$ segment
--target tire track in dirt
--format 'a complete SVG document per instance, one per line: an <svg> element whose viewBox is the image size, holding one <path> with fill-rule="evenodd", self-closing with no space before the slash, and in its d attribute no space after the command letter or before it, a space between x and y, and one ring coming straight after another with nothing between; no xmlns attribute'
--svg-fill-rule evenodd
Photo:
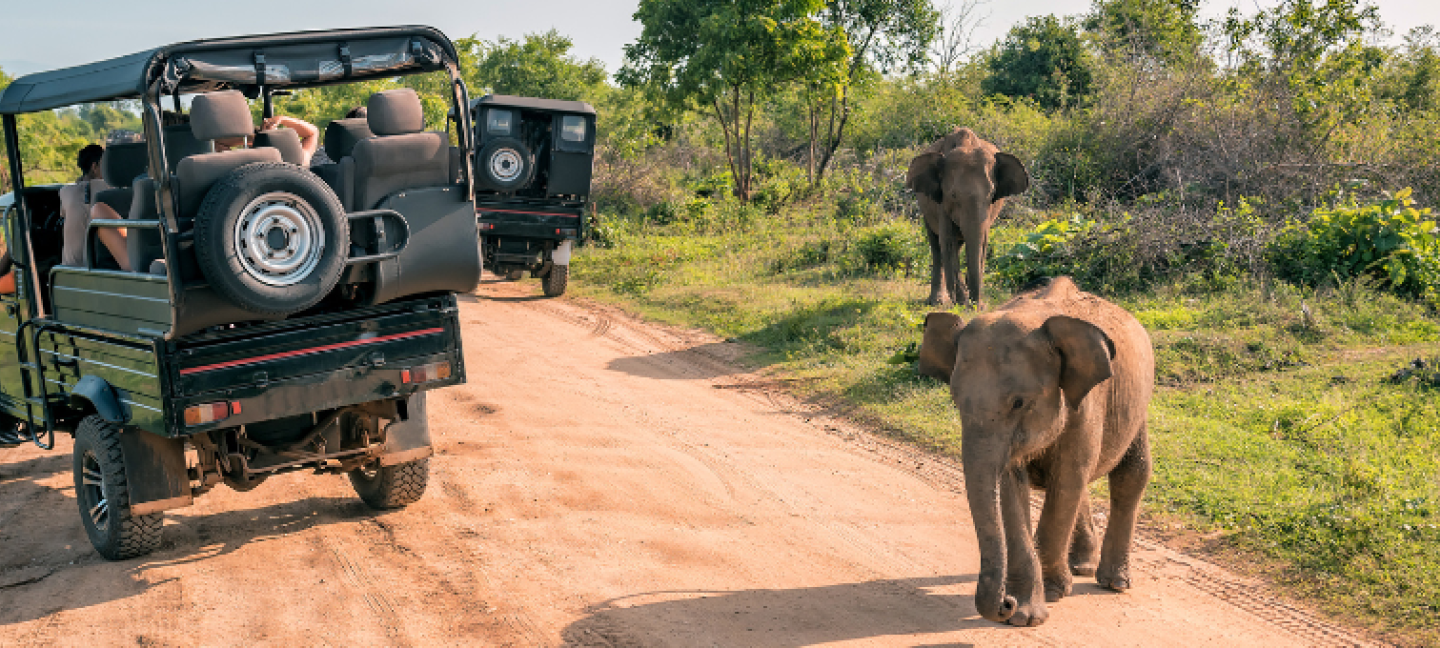
<svg viewBox="0 0 1440 648"><path fill-rule="evenodd" d="M889 439L853 419L859 409L836 397L802 400L785 391L791 380L758 375L700 347L722 341L707 334L691 331L681 332L647 323L607 305L567 299L511 303L511 305L575 324L640 356L664 352L697 368L692 373L665 363L672 372L719 376L708 380L713 388L728 391L773 408L776 412L801 418L804 423L849 446L862 449L878 461L914 475L937 488L964 495L964 471L956 461ZM1319 618L1312 613L1267 591L1262 583L1235 574L1199 558L1184 555L1147 536L1143 528L1137 531L1132 565L1155 581L1178 580L1230 606L1238 613L1260 619L1316 646L1382 646L1355 631ZM827 524L826 528L868 554L880 554L843 529ZM722 462L757 488L767 490L731 462ZM703 448L681 441L695 457L712 455ZM1031 499L1037 516L1042 500L1038 494Z"/></svg>

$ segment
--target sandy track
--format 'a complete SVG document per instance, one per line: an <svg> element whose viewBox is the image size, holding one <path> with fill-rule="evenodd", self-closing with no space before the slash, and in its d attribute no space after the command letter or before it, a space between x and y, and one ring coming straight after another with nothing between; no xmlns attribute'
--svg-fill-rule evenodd
<svg viewBox="0 0 1440 648"><path fill-rule="evenodd" d="M32 447L0 451L0 645L195 645L798 646L816 645L979 646L1358 645L1361 639L1268 596L1254 583L1141 538L1134 591L1122 595L1099 590L1090 579L1077 579L1075 595L1051 606L1050 623L1035 629L1004 628L978 618L971 603L978 558L957 466L868 434L833 411L796 402L779 392L774 381L734 368L734 346L701 334L649 327L605 308L535 298L536 283L489 283L462 302L469 383L433 394L430 414L437 450L427 497L405 510L374 515L357 500L342 476L285 475L245 495L220 486L192 507L168 513L162 550L144 559L108 564L93 553L80 529L71 483L68 441L49 454Z"/></svg>

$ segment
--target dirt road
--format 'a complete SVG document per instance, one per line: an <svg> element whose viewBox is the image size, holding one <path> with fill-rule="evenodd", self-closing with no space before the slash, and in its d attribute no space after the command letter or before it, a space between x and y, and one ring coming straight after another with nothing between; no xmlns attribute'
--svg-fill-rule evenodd
<svg viewBox="0 0 1440 648"><path fill-rule="evenodd" d="M1269 597L1254 584L1141 538L1134 591L1121 595L1098 590L1090 579L1078 579L1074 596L1052 606L1049 624L1031 630L1002 627L978 618L971 600L979 560L957 466L886 442L774 391L773 383L728 364L736 346L704 336L644 326L609 310L535 298L536 281L487 284L462 303L469 383L431 396L430 420L437 450L427 497L405 510L375 515L363 506L342 476L285 475L245 495L220 486L192 507L168 513L162 550L144 559L109 564L94 553L80 528L72 489L68 440L49 454L32 447L0 451L0 645L178 645L806 646L810 645L1017 646L1356 645L1359 639Z"/></svg>

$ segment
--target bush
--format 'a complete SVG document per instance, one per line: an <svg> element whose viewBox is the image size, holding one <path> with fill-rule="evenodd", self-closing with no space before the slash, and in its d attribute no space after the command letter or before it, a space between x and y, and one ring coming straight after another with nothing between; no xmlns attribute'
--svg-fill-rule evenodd
<svg viewBox="0 0 1440 648"><path fill-rule="evenodd" d="M923 263L928 263L928 253L920 247L920 236L913 223L893 222L860 231L853 248L858 267L854 269L877 273L903 272L907 276Z"/></svg>
<svg viewBox="0 0 1440 648"><path fill-rule="evenodd" d="M1417 298L1440 307L1440 228L1430 217L1431 209L1415 209L1408 187L1389 199L1361 206L1351 196L1331 207L1314 210L1307 222L1290 221L1270 248L1271 261L1281 278L1309 285L1318 285L1332 280L1338 283L1351 278L1369 277L1380 281L1382 286L1404 296Z"/></svg>

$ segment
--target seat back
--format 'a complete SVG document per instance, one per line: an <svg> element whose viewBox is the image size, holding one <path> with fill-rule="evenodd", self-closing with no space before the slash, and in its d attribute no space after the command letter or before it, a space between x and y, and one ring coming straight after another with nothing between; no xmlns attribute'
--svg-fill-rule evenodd
<svg viewBox="0 0 1440 648"><path fill-rule="evenodd" d="M273 148L256 149L236 149L220 152L191 155L180 160L176 168L176 176L179 183L179 212L182 217L194 216L212 185L231 171L245 165L258 162L282 162L280 150ZM250 137L253 133L253 123L246 100L240 92L231 90L200 95L195 98L192 104L190 128L195 138L201 140Z"/></svg>
<svg viewBox="0 0 1440 648"><path fill-rule="evenodd" d="M211 140L200 140L195 137L188 123L168 125L163 128L163 137L168 167L167 172L174 173L180 161L189 156L215 152Z"/></svg>
<svg viewBox="0 0 1440 648"><path fill-rule="evenodd" d="M279 151L284 162L301 166L306 166L307 162L303 147L298 133L294 130L286 128L261 131L255 135L253 147L257 149L262 148L273 148Z"/></svg>
<svg viewBox="0 0 1440 648"><path fill-rule="evenodd" d="M368 125L368 119L364 117L333 120L327 126L324 138L324 148L330 159L338 163L343 157L347 157L351 155L356 144L360 141L375 136Z"/></svg>
<svg viewBox="0 0 1440 648"><path fill-rule="evenodd" d="M97 193L93 198L93 202L104 203L112 208L123 218L128 212L132 198L130 186L135 178L146 171L148 160L148 151L145 142L113 144L106 149L101 161L102 172L106 181L112 188Z"/></svg>
<svg viewBox="0 0 1440 648"><path fill-rule="evenodd" d="M356 142L351 153L354 166L354 198L350 207L355 210L372 209L387 196L404 189L444 186L452 183L451 157L447 137L443 133L423 132L424 120L420 99L413 89L401 88L373 94L367 103L367 124L376 136Z"/></svg>
<svg viewBox="0 0 1440 648"><path fill-rule="evenodd" d="M156 229L142 228L129 228L126 238L127 255L130 260L132 271L149 272L153 262L164 257L159 233ZM132 186L132 201L129 211L128 218L132 220L155 220L159 217L154 198L154 181L147 175L136 178Z"/></svg>

